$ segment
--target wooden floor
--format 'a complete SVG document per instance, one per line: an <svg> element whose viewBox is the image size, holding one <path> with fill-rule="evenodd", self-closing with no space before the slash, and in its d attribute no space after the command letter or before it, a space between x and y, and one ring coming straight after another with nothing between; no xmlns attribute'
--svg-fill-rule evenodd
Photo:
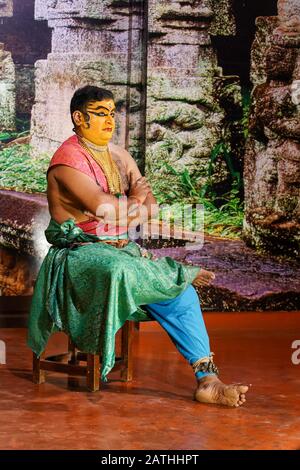
<svg viewBox="0 0 300 470"><path fill-rule="evenodd" d="M204 316L211 339L211 346L223 380L252 383L247 402L243 407L235 409L196 403L192 399L195 382L190 368L179 355L167 336L155 322L143 324L135 339L134 379L130 384L122 383L112 374L110 382L102 385L101 392L87 393L82 378L77 389L68 389L67 378L63 375L48 373L46 385L34 385L31 380L31 353L26 346L26 329L0 329L0 340L6 341L7 353L7 364L0 367L0 449L145 449L179 449L300 449L300 365L292 365L292 342L300 339L300 312L268 313L253 313L219 314L209 313ZM64 349L65 337L58 333L51 340L48 350Z"/></svg>

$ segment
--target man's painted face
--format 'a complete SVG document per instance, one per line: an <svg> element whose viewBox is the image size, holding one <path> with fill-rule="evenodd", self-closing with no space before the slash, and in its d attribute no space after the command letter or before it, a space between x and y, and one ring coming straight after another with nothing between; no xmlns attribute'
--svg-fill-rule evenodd
<svg viewBox="0 0 300 470"><path fill-rule="evenodd" d="M113 100L109 99L110 100L92 101L88 103L84 117L84 119L79 127L83 137L92 142L99 145L106 145L111 140L115 127L115 105Z"/></svg>

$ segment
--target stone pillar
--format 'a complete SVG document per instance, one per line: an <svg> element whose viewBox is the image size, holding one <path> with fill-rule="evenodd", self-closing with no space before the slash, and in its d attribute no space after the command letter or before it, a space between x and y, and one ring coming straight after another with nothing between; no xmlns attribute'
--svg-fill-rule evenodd
<svg viewBox="0 0 300 470"><path fill-rule="evenodd" d="M223 103L230 102L232 108L241 106L241 97L238 77L223 78L222 70L218 65L216 54L211 43L211 34L234 34L234 26L228 0L222 2L223 25L219 15L219 2L200 0L192 2L149 0L149 32L147 96L147 145L146 172L152 183L175 189L173 183L179 178L170 174L170 169L164 170L164 163L170 164L176 171L188 170L198 180L198 190L206 182L210 155L215 146L222 140L230 140L226 134L228 126L223 125L228 116ZM216 164L213 183L223 183L229 177L224 159L220 159Z"/></svg>
<svg viewBox="0 0 300 470"><path fill-rule="evenodd" d="M15 130L15 116L16 112L15 107L15 67L10 53L4 50L4 44L0 42L0 131L7 130ZM0 22L2 17L11 17L13 14L13 0L0 0Z"/></svg>
<svg viewBox="0 0 300 470"><path fill-rule="evenodd" d="M0 0L0 18L3 17L9 17L13 16L13 0Z"/></svg>
<svg viewBox="0 0 300 470"><path fill-rule="evenodd" d="M271 44L272 34L274 29L278 26L279 22L278 16L273 16L269 17L256 17L256 33L255 38L252 45L251 52L251 63L250 78L253 85L254 86L265 83L267 79L266 68L266 56L267 50Z"/></svg>
<svg viewBox="0 0 300 470"><path fill-rule="evenodd" d="M4 44L0 43L0 131L9 130L15 130L15 118L16 114L15 103L15 68L10 52L4 51Z"/></svg>
<svg viewBox="0 0 300 470"><path fill-rule="evenodd" d="M53 152L63 140L72 135L72 124L69 111L70 100L76 89L87 84L95 85L109 89L114 93L116 102L120 112L115 135L114 142L128 148L137 160L142 160L140 149L142 127L141 107L142 75L141 57L142 13L143 2L122 2L115 0L75 0L71 1L57 0L36 0L35 19L47 19L52 32L52 50L47 59L36 62L36 94L32 117L32 144L37 152Z"/></svg>
<svg viewBox="0 0 300 470"><path fill-rule="evenodd" d="M258 85L253 90L253 101L250 118L250 134L245 159L245 209L244 231L245 239L251 244L259 248L284 255L299 256L300 240L300 6L297 0L278 1L278 19L258 19L258 24L267 24L270 31L266 36L267 47L264 63L266 69L257 71L257 61L253 62L252 76L256 76Z"/></svg>
<svg viewBox="0 0 300 470"><path fill-rule="evenodd" d="M10 51L15 65L16 89L16 106L17 118L25 119L31 115L35 92L34 87L34 64L38 59L46 57L47 53L51 50L50 43L50 32L44 22L38 22L34 20L34 10L35 0L14 0L14 4L13 16L10 18L5 18L0 25L0 42L3 42L6 50Z"/></svg>

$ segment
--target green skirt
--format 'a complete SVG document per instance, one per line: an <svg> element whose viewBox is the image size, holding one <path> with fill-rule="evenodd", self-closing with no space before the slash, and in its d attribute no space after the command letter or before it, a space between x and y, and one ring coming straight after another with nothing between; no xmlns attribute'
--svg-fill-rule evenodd
<svg viewBox="0 0 300 470"><path fill-rule="evenodd" d="M101 379L106 381L106 376L114 366L115 358L115 335L127 320L145 321L150 319L143 307L148 304L162 301L176 297L192 283L199 271L199 266L183 265L170 257L154 258L152 254L131 240L124 248L118 248L101 242L95 243L100 239L95 235L87 234L75 225L74 219L69 219L60 225L52 219L44 234L51 246L40 268L34 290L29 320L28 346L40 357L51 334L58 331L66 332L78 348L84 352L102 355L101 372Z"/></svg>

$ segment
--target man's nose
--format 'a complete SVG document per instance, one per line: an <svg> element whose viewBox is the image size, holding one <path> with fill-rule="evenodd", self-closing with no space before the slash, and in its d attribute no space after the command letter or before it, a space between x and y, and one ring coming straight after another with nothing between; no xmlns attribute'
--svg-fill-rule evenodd
<svg viewBox="0 0 300 470"><path fill-rule="evenodd" d="M113 122L113 117L109 115L106 117L106 123L108 124L112 124Z"/></svg>

